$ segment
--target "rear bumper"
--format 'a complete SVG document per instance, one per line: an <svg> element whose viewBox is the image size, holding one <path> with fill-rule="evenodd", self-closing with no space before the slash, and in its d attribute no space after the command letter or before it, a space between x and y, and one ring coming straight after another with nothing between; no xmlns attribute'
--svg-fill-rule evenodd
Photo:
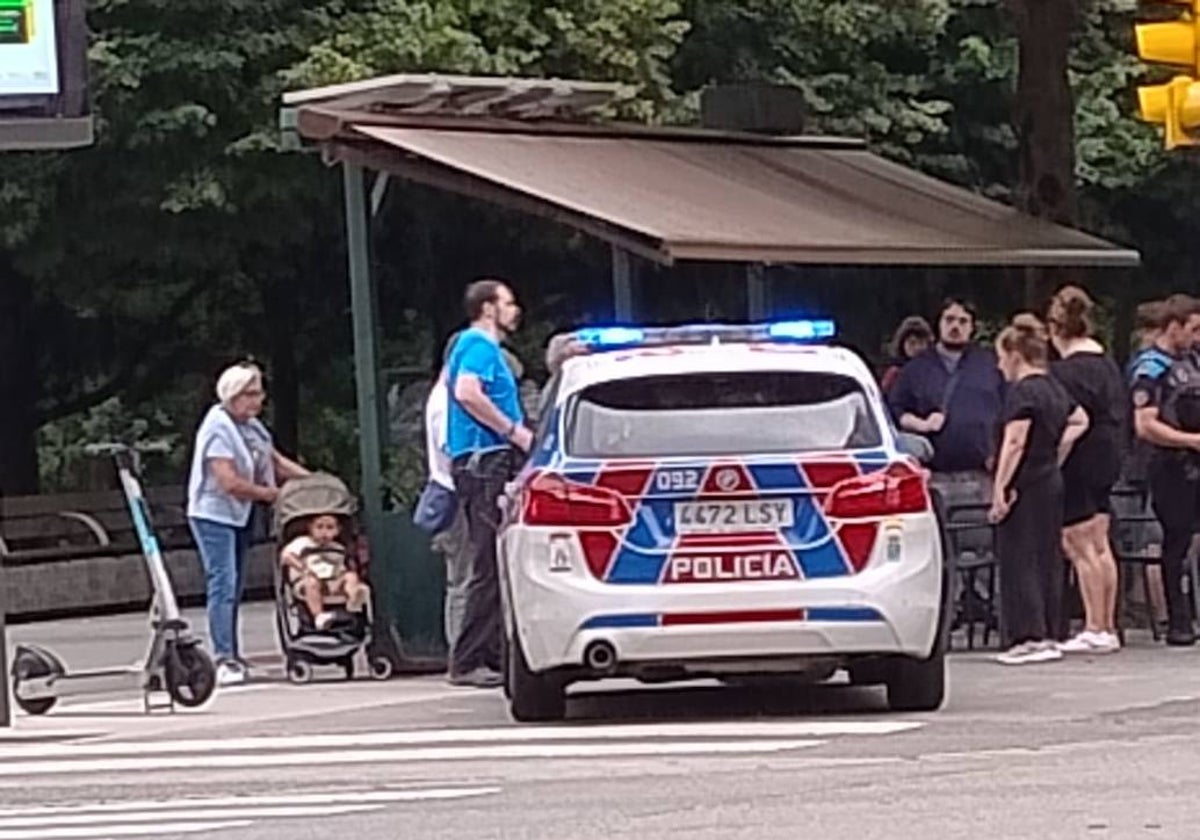
<svg viewBox="0 0 1200 840"><path fill-rule="evenodd" d="M906 525L906 552L901 562L876 562L857 575L799 581L692 585L616 585L599 583L584 569L550 571L538 533L510 529L501 546L506 625L520 639L529 665L534 671L582 666L587 647L597 641L613 646L619 664L681 666L701 662L891 654L925 657L931 652L938 629L942 596L942 559L935 521L930 516L927 522Z"/></svg>

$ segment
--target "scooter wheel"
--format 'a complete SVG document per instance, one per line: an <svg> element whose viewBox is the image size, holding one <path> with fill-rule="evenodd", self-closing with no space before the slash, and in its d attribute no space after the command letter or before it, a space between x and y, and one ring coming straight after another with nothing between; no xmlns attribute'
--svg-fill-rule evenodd
<svg viewBox="0 0 1200 840"><path fill-rule="evenodd" d="M167 690L173 701L184 707L198 707L209 700L216 688L216 678L215 667L211 658L198 644L168 644L165 654L164 672Z"/></svg>
<svg viewBox="0 0 1200 840"><path fill-rule="evenodd" d="M389 658L382 656L376 656L370 660L370 669L371 677L376 680L383 681L390 679L393 675L394 670L392 662Z"/></svg>
<svg viewBox="0 0 1200 840"><path fill-rule="evenodd" d="M287 675L290 682L297 685L307 684L312 681L314 674L311 664L302 660L294 660L287 665Z"/></svg>
<svg viewBox="0 0 1200 840"><path fill-rule="evenodd" d="M51 672L41 661L33 657L22 656L18 654L12 669L14 698L16 705L28 715L42 715L48 712L55 706L57 701L57 697L39 698L35 699L29 698L24 699L19 696L17 689L21 681L48 676Z"/></svg>

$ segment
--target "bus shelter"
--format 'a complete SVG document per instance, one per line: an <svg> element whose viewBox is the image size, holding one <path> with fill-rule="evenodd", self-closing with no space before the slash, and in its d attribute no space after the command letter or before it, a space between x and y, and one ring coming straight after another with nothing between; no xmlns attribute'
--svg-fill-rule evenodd
<svg viewBox="0 0 1200 840"><path fill-rule="evenodd" d="M610 244L614 311L617 321L633 319L631 284L633 257L667 265L690 261L746 264L747 309L752 318L766 318L769 305L768 267L781 264L1131 268L1140 262L1137 253L1083 232L1046 221L874 155L859 139L818 136L773 136L749 132L624 124L598 117L623 93L618 85L575 81L402 75L285 94L281 125L298 146L319 151L324 162L343 171L361 452L361 489L383 619L389 624L397 666L402 669L438 657L442 649L440 565L432 561L404 511L385 512L381 444L382 399L377 358L375 294L369 259L368 219L392 181L416 182L490 202L512 211L548 217Z"/></svg>

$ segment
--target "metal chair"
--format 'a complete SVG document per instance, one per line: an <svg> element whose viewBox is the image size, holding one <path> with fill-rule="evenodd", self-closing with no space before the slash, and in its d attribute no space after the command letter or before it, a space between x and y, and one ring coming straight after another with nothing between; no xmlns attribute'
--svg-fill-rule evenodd
<svg viewBox="0 0 1200 840"><path fill-rule="evenodd" d="M1146 620L1154 640L1158 641L1161 635L1150 604L1148 567L1161 565L1162 530L1150 507L1147 493L1139 488L1124 484L1116 486L1111 494L1112 515L1110 539L1118 567L1118 591L1117 616L1118 634L1124 642L1123 616L1126 612L1124 579L1126 566L1133 565L1141 566L1143 586L1147 596ZM1196 580L1195 560L1192 560L1191 579Z"/></svg>
<svg viewBox="0 0 1200 840"><path fill-rule="evenodd" d="M941 510L946 542L947 562L952 571L956 588L952 629L965 628L968 650L975 648L976 623L982 624L983 645L988 645L993 631L1000 635L1000 618L998 592L998 562L995 547L995 527L987 521L988 504L980 503L947 505Z"/></svg>

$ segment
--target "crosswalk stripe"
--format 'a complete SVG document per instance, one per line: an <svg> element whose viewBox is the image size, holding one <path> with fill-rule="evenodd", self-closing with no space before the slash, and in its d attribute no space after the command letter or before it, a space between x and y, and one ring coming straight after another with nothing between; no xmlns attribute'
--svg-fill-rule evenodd
<svg viewBox="0 0 1200 840"><path fill-rule="evenodd" d="M344 765L379 763L463 761L509 759L679 756L683 755L775 753L817 746L824 741L809 739L746 739L738 741L649 741L633 743L583 743L481 744L469 746L426 747L256 754L211 754L197 753L185 756L159 756L100 758L82 758L74 760L17 760L0 763L0 777L132 772L150 770L245 769L305 765L309 764Z"/></svg>
<svg viewBox="0 0 1200 840"><path fill-rule="evenodd" d="M281 819L307 817L329 817L378 810L385 807L381 804L346 804L344 805L260 807L228 807L216 813L201 809L186 809L149 812L138 812L106 815L101 813L20 817L0 819L0 840L4 838L6 829L45 827L85 826L156 822L194 822L213 819L234 820Z"/></svg>
<svg viewBox="0 0 1200 840"><path fill-rule="evenodd" d="M229 820L217 822L209 821L166 823L151 825L135 825L56 828L0 831L0 840L101 840L101 838L161 836L165 835L197 833L207 831L221 831L248 827L254 824L249 820Z"/></svg>
<svg viewBox="0 0 1200 840"><path fill-rule="evenodd" d="M165 800L155 800L108 802L87 805L45 806L8 809L0 809L0 821L15 817L23 817L88 814L112 814L174 810L182 808L220 809L230 807L255 807L355 804L385 804L431 800L449 800L490 795L500 792L500 787L468 787L464 788L411 788L392 790L339 791L322 793L301 793L282 795L249 795L202 798L188 797Z"/></svg>
<svg viewBox="0 0 1200 840"><path fill-rule="evenodd" d="M121 756L143 756L198 752L255 752L271 750L314 750L385 746L483 743L487 744L635 739L826 737L838 735L886 735L908 731L923 726L919 721L766 721L762 722L728 723L641 724L561 726L531 728L515 727L399 730L380 732L301 736L258 737L210 741L184 740L133 743L104 742L73 745L19 744L0 750L0 761L48 757Z"/></svg>

